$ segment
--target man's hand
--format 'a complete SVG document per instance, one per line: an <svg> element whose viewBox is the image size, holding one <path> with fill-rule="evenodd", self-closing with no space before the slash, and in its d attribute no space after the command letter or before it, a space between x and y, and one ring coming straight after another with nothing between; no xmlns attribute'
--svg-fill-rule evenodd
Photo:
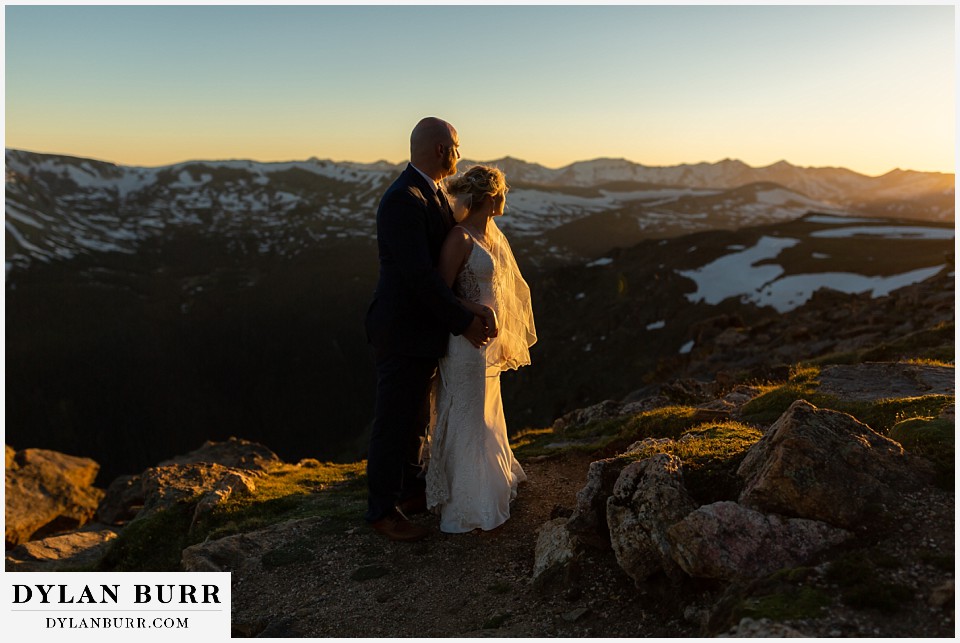
<svg viewBox="0 0 960 643"><path fill-rule="evenodd" d="M491 307L480 305L481 310L478 313L484 321L487 337L491 339L497 336L499 331L498 322L495 311Z"/></svg>
<svg viewBox="0 0 960 643"><path fill-rule="evenodd" d="M487 333L484 319L478 315L474 315L473 319L462 335L477 348L485 346L488 341Z"/></svg>

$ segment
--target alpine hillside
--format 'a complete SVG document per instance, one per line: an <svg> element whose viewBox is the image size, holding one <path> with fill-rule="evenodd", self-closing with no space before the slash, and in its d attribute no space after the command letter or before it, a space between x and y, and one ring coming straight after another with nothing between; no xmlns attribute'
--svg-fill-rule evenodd
<svg viewBox="0 0 960 643"><path fill-rule="evenodd" d="M373 401L373 369L361 323L377 274L375 215L378 198L403 165L343 163L314 159L299 162L197 161L156 168L126 167L94 160L6 150L7 442L17 448L44 447L96 458L107 480L191 448L198 441L240 435L269 444L287 461L305 457L351 461L362 457ZM755 169L737 161L659 168L603 158L554 169L507 158L492 162L505 170L511 187L503 225L532 289L539 336L531 367L503 376L506 412L511 431L548 424L566 412L613 395L624 396L645 380L701 353L704 321L723 317L729 326L755 325L805 305L825 287L852 297L875 298L926 279L952 279L954 175L897 171L871 178L838 168L800 168L784 163Z"/></svg>

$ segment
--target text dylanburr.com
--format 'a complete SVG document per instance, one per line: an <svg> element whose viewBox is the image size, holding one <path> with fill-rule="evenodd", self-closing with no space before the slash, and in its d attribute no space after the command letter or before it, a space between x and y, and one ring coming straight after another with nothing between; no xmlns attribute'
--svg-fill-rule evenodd
<svg viewBox="0 0 960 643"><path fill-rule="evenodd" d="M105 641L116 635L118 640L171 640L175 637L189 641L202 638L206 641L228 640L231 634L230 603L230 572L195 573L187 572L15 572L4 573L6 615L4 619L4 630L37 641L89 640Z"/></svg>

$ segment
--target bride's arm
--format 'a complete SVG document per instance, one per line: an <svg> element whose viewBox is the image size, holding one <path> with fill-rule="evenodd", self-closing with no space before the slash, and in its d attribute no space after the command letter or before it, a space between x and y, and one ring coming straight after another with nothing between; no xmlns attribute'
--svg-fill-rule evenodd
<svg viewBox="0 0 960 643"><path fill-rule="evenodd" d="M473 242L468 233L456 227L447 235L441 248L438 265L438 272L448 287L452 289L456 276L461 269Z"/></svg>
<svg viewBox="0 0 960 643"><path fill-rule="evenodd" d="M452 289L456 278L472 248L473 241L469 234L455 226L448 234L442 245L438 264L438 270L442 279ZM494 311L487 306L459 297L459 302L469 311L483 319L487 336L492 338L498 334L498 324Z"/></svg>

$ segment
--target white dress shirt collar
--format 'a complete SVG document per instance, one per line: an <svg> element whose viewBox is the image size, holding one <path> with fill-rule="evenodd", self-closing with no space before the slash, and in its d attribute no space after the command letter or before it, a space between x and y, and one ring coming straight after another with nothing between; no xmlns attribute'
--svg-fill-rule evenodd
<svg viewBox="0 0 960 643"><path fill-rule="evenodd" d="M417 171L428 183L433 185L435 190L440 188L442 185L427 175L422 171L410 162L411 167Z"/></svg>

